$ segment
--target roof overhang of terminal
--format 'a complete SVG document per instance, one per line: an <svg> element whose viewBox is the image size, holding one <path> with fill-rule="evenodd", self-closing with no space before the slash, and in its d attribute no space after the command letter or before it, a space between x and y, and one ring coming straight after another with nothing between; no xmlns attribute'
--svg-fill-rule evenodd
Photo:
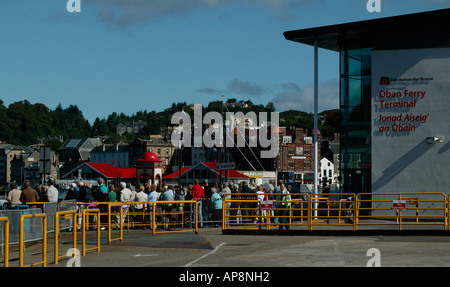
<svg viewBox="0 0 450 287"><path fill-rule="evenodd" d="M442 9L433 11L397 16L334 25L289 31L284 32L285 39L308 45L314 46L316 39L319 48L340 52L340 51L366 48L381 49L401 49L414 48L445 47L450 46L450 37L448 31L450 24L450 9Z"/></svg>

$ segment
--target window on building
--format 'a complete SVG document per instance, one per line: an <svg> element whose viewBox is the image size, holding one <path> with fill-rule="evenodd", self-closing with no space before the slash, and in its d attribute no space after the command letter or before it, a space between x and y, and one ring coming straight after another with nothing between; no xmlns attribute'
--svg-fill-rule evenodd
<svg viewBox="0 0 450 287"><path fill-rule="evenodd" d="M292 137L290 136L283 136L283 143L287 144L288 143L292 143Z"/></svg>
<svg viewBox="0 0 450 287"><path fill-rule="evenodd" d="M288 163L288 168L291 169L295 169L295 161L291 160L289 160Z"/></svg>
<svg viewBox="0 0 450 287"><path fill-rule="evenodd" d="M310 169L311 168L310 164L310 160L305 160L304 163L304 168L306 169Z"/></svg>

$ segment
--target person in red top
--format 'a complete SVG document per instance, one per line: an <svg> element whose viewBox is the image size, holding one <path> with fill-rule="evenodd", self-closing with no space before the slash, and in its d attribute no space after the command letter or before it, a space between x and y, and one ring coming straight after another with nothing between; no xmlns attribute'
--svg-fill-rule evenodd
<svg viewBox="0 0 450 287"><path fill-rule="evenodd" d="M198 209L197 211L193 210L194 214L198 214L198 221L200 225L200 227L203 227L202 205L202 199L205 198L205 195L203 187L199 185L199 181L200 180L196 179L194 181L194 186L192 192L193 201L194 200L196 200L198 204Z"/></svg>
<svg viewBox="0 0 450 287"><path fill-rule="evenodd" d="M192 193L193 199L198 201L205 197L204 189L203 187L199 185L199 180L197 179L195 179L194 182L193 192Z"/></svg>

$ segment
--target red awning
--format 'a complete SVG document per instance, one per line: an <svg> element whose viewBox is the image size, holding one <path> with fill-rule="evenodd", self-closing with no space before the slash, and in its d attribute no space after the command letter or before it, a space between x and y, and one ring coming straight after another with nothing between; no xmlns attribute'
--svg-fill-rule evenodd
<svg viewBox="0 0 450 287"><path fill-rule="evenodd" d="M179 174L179 171L175 171L177 172L174 172L168 175L167 175L163 177L167 179L170 178L178 178ZM181 168L181 175L182 175L188 171L189 170L191 169L189 168Z"/></svg>
<svg viewBox="0 0 450 287"><path fill-rule="evenodd" d="M229 178L238 178L240 179L245 178L249 178L248 176L244 175L244 174L234 170L229 170L228 169L228 174L226 173L227 171L223 170L221 170L220 173L223 177L227 176ZM201 164L202 164L214 171L214 172L218 173L220 172L216 170L216 163L214 162L201 162Z"/></svg>
<svg viewBox="0 0 450 287"><path fill-rule="evenodd" d="M136 169L134 168L117 168L112 165L108 163L99 163L87 162L86 164L94 170L108 178L116 178L114 177L123 178L136 178Z"/></svg>
<svg viewBox="0 0 450 287"><path fill-rule="evenodd" d="M249 177L241 173L234 170L228 170L228 174L226 173L227 171L223 170L221 171L220 172L221 176L225 177L226 176L229 178L240 179L249 178ZM201 162L201 164L218 174L219 174L219 170L218 172L215 167L216 163L212 162ZM180 177L179 176L179 170L168 175L164 176L165 179L176 178ZM181 172L182 176L187 172L195 168L193 167L191 168L181 168Z"/></svg>

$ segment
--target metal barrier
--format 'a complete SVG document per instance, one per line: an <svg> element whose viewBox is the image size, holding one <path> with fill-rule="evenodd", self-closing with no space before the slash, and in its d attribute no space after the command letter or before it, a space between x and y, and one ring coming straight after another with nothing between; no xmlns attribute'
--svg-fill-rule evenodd
<svg viewBox="0 0 450 287"><path fill-rule="evenodd" d="M357 225L398 225L400 231L404 226L413 225L435 225L442 226L444 230L448 230L448 223L449 209L447 196L443 193L432 192L428 193L410 192L405 192L401 193L362 193L357 195L356 214ZM359 221L362 219L382 219L386 221L380 222Z"/></svg>
<svg viewBox="0 0 450 287"><path fill-rule="evenodd" d="M47 215L43 213L39 214L27 214L21 215L20 219L20 223L19 256L19 267L28 267L41 264L45 267L46 267L47 243ZM40 262L29 265L24 266L23 262L24 252L24 220L26 219L30 219L32 218L43 218L42 231L43 229L43 242L42 261Z"/></svg>
<svg viewBox="0 0 450 287"><path fill-rule="evenodd" d="M156 233L198 232L198 220L194 211L199 209L196 201L188 200L175 200L177 201L131 202L97 202L93 204L101 209L98 215L97 220L108 217L108 221L102 219L101 226L107 228L110 232L113 224L130 233L130 229L151 229L154 237ZM109 206L111 205L123 212L119 216L119 210L112 211ZM79 205L94 205L91 203L79 203ZM135 206L144 207L141 209L135 209ZM114 240L121 240L122 236ZM85 208L79 208L83 210L88 210ZM119 225L120 218L121 228ZM171 204L173 206L168 208ZM219 223L221 221L219 216Z"/></svg>
<svg viewBox="0 0 450 287"><path fill-rule="evenodd" d="M154 237L156 233L194 232L198 233L198 205L197 201L157 201L151 202L152 208L152 233ZM157 231L157 227L161 227L161 231ZM157 222L157 215L161 220ZM180 229L175 229L176 225L180 227ZM188 209L185 205L191 205ZM195 218L193 223L193 217Z"/></svg>
<svg viewBox="0 0 450 287"><path fill-rule="evenodd" d="M13 209L8 210L0 210L0 217L8 217L9 221L9 243L10 245L19 243L20 231L20 216L24 214L35 214L42 213L41 209L23 209L19 210ZM24 231L26 235L25 237L26 242L30 241L41 240L42 238L40 230L37 233L35 228L29 228L29 223L27 222L24 227ZM3 245L2 239L0 239L0 245Z"/></svg>
<svg viewBox="0 0 450 287"><path fill-rule="evenodd" d="M112 241L116 241L117 240L122 241L123 239L123 221L122 223L123 215L123 211L122 206L124 205L123 203L115 202L111 202L109 203L108 204L108 245L111 245ZM112 238L112 226L111 222L112 218L112 207L120 207L119 209L120 219L118 224L117 225L120 231L119 232L119 237L117 238Z"/></svg>
<svg viewBox="0 0 450 287"><path fill-rule="evenodd" d="M9 221L8 217L0 217L0 222L4 222L4 228L1 230L4 230L4 237L3 235L4 243L4 267L8 267L9 265Z"/></svg>
<svg viewBox="0 0 450 287"><path fill-rule="evenodd" d="M343 193L339 194L330 194L325 198L323 193L322 196L310 196L309 210L310 216L309 220L310 224L310 229L311 231L313 226L351 226L355 230L357 229L356 224L357 222L355 208L357 205L356 201L357 199L355 194L349 193Z"/></svg>
<svg viewBox="0 0 450 287"><path fill-rule="evenodd" d="M87 249L85 245L86 245L86 229L89 228L89 219L87 225L86 222L86 216L92 216L87 214L93 213L97 214L97 218L100 218L100 211L97 207L97 209L84 209L82 212L82 255L85 256L86 252L86 251L96 249L98 253L99 251L100 253L100 220L97 220L97 228L96 226L97 232L97 243L96 247L90 248Z"/></svg>
<svg viewBox="0 0 450 287"><path fill-rule="evenodd" d="M55 224L54 219L55 213L59 211L76 210L77 208L77 204L76 200L64 200L60 202L28 202L28 205L36 205L38 210L39 208L43 214L44 213L47 214L48 219L47 224L47 231L50 232L54 231ZM66 229L71 228L69 221L62 220L60 223L60 229Z"/></svg>
<svg viewBox="0 0 450 287"><path fill-rule="evenodd" d="M259 220L263 223L263 216L259 215L255 215L255 210L260 210L258 207L254 208L253 205L258 205L260 200L225 200L225 204L229 203L232 205L228 208L223 209L223 229L226 229L227 225L254 226L255 226L255 221L252 222L252 220ZM226 213L228 209L229 213ZM271 221L267 221L268 223ZM261 226L261 224L258 225Z"/></svg>
<svg viewBox="0 0 450 287"><path fill-rule="evenodd" d="M238 199L225 199L222 217L222 229L225 230L231 226L246 226L246 229L262 229L264 226L267 231L275 227L288 229L292 227L303 227L310 226L310 219L307 214L310 214L310 199L308 194L295 194L296 197L304 197L295 199L282 201L273 199L278 195L275 193L269 195L269 200L253 199L248 200ZM251 193L253 197L259 194ZM279 194L281 197L287 194Z"/></svg>
<svg viewBox="0 0 450 287"><path fill-rule="evenodd" d="M239 226L248 230L265 228L269 230L275 227L281 228L306 228L310 231L319 226L332 226L349 227L357 232L359 226L372 225L396 225L401 231L406 226L418 226L429 225L442 226L445 230L449 230L450 198L443 193L429 193L405 192L398 193L320 194L310 196L306 194L290 194L304 198L295 199L288 201L279 201L272 199L265 201L237 199L225 199L222 217L223 224L222 229L224 230ZM271 198L276 198L276 194L270 194ZM259 204L256 208L253 204Z"/></svg>
<svg viewBox="0 0 450 287"><path fill-rule="evenodd" d="M56 212L55 215L55 222L54 249L54 264L58 264L58 259L61 258L69 256L76 257L76 235L77 231L76 216L77 215L76 210L70 210L68 211L64 211ZM73 218L73 226L72 230L73 236L73 248L74 252L60 256L59 255L58 249L59 245L59 230L60 230L59 226L60 216L61 216L66 220L72 218Z"/></svg>

